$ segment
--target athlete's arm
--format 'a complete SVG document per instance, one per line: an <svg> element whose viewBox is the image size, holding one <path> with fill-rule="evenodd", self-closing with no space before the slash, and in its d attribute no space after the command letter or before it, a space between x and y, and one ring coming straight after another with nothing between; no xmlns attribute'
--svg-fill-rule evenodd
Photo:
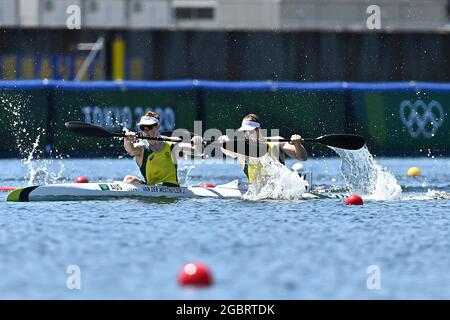
<svg viewBox="0 0 450 320"><path fill-rule="evenodd" d="M188 154L201 155L202 153L202 137L198 136L194 136L191 140L191 143L182 142L176 144L173 151L175 154L179 154L181 150L184 153Z"/></svg>
<svg viewBox="0 0 450 320"><path fill-rule="evenodd" d="M239 156L239 154L223 148L221 146L220 148L223 154L234 159L238 158ZM229 137L225 135L221 136L216 140L220 143L225 143L229 141Z"/></svg>
<svg viewBox="0 0 450 320"><path fill-rule="evenodd" d="M144 149L142 145L136 145L136 147L134 143L136 140L136 133L130 131L126 133L125 132L124 144L124 148L130 156L137 157L142 157L143 153L143 149Z"/></svg>
<svg viewBox="0 0 450 320"><path fill-rule="evenodd" d="M283 151L291 157L298 160L303 160L303 161L307 160L307 152L303 145L302 146L301 141L302 139L300 135L292 135L290 139L292 141L289 143L284 143L282 149Z"/></svg>

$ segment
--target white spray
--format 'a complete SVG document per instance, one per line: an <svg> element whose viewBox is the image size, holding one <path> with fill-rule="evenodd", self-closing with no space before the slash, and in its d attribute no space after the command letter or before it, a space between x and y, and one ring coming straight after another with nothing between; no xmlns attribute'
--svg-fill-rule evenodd
<svg viewBox="0 0 450 320"><path fill-rule="evenodd" d="M341 172L346 182L350 192L359 194L367 199L380 200L391 200L400 199L402 190L395 177L395 176L386 169L377 164L373 157L368 150L366 146L358 150L347 150L336 148L332 148L341 158Z"/></svg>
<svg viewBox="0 0 450 320"><path fill-rule="evenodd" d="M27 125L27 119L23 118L23 111L26 106L22 103L14 103L5 97L0 97L1 104L6 112L7 125L12 129L19 132L15 135L16 139L15 143L22 159L21 160L27 169L27 175L23 178L23 182L25 182L29 185L54 183L60 179L64 171L64 166L59 156L55 157L60 159L59 164L59 169L58 173L50 172L47 168L53 163L52 159L39 161L35 157L39 154L43 155L43 151L38 149L39 144L42 132L45 134L45 129L38 127L36 129L36 137L31 147L29 147L30 139L35 132L27 132L26 127L32 127ZM18 100L22 100L21 96Z"/></svg>
<svg viewBox="0 0 450 320"><path fill-rule="evenodd" d="M256 180L250 185L248 190L243 199L251 200L272 199L301 199L301 196L305 191L308 186L308 182L301 177L295 172L289 169L278 161L272 159L268 154L258 159L262 174L258 175Z"/></svg>

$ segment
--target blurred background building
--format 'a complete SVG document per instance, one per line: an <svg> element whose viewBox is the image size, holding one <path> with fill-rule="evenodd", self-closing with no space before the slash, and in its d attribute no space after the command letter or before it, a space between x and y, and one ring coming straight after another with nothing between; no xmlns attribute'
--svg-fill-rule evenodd
<svg viewBox="0 0 450 320"><path fill-rule="evenodd" d="M448 154L450 87L450 52L449 1L445 0L338 0L0 0L0 81L0 90L0 134L5 142L0 145L0 155L11 156L22 145L31 146L44 127L45 132L40 139L40 147L57 152L91 154L95 150L101 154L113 151L119 154L124 152L121 145L113 146L106 140L101 148L96 140L75 141L63 125L65 121L79 120L109 127L134 127L146 110L154 110L162 116L161 127L164 132L182 127L193 131L194 120L202 120L204 128L217 128L223 131L239 123L243 115L253 112L265 119L284 136L299 132L315 136L335 132L359 133L367 137L370 148L380 154L401 155ZM187 81L96 82L60 81L15 81L24 79L87 80L168 80L191 79ZM26 143L15 133L19 122L22 131L33 132ZM379 29L375 22L373 5L379 7ZM193 79L245 81L241 82L199 81Z"/></svg>
<svg viewBox="0 0 450 320"><path fill-rule="evenodd" d="M79 75L84 80L120 79L127 80L150 80L173 79L330 81L392 81L401 80L450 81L450 45L449 0L380 0L376 1L356 0L0 0L0 79L75 79L96 41L98 48L91 53L89 67ZM381 8L381 30L368 30L366 23L368 18L367 7L374 4ZM73 4L81 8L81 30L70 30L66 25L69 15L67 8Z"/></svg>

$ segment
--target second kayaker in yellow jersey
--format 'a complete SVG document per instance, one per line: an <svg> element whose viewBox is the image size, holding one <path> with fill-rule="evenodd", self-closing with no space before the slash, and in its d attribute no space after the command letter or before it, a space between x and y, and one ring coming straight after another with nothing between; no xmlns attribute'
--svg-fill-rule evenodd
<svg viewBox="0 0 450 320"><path fill-rule="evenodd" d="M192 137L192 143L180 143L168 141L162 141L142 139L140 142L136 143L137 136L135 132L128 131L124 140L124 147L128 154L134 157L144 179L141 179L135 176L128 175L124 178L124 182L131 183L143 183L152 185L159 184L166 186L179 186L177 172L177 155L181 150L186 153L201 153L202 138L198 136ZM160 116L154 112L148 112L143 116L138 124L143 136L150 137L160 137Z"/></svg>
<svg viewBox="0 0 450 320"><path fill-rule="evenodd" d="M266 142L268 147L268 153L271 158L284 164L285 162L285 155L287 154L293 158L299 160L307 160L307 152L301 143L302 138L299 134L295 134L290 137L290 142ZM264 169L257 158L242 157L237 154L222 148L222 152L228 156L239 159L242 168L250 183L253 183L256 179L264 174ZM246 139L264 140L264 138L261 134L261 122L258 116L254 114L248 114L243 119L240 127L237 131L244 131ZM225 142L229 140L228 136L223 136L218 139L221 142Z"/></svg>

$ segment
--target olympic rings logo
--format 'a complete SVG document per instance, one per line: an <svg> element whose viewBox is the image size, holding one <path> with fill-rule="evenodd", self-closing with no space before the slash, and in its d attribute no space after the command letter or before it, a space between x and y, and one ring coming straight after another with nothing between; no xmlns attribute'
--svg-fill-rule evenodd
<svg viewBox="0 0 450 320"><path fill-rule="evenodd" d="M441 104L434 100L430 101L427 105L423 100L418 100L413 103L408 100L404 100L400 105L400 116L401 120L408 130L409 133L412 138L418 138L421 134L426 138L432 138L444 121L445 113Z"/></svg>

